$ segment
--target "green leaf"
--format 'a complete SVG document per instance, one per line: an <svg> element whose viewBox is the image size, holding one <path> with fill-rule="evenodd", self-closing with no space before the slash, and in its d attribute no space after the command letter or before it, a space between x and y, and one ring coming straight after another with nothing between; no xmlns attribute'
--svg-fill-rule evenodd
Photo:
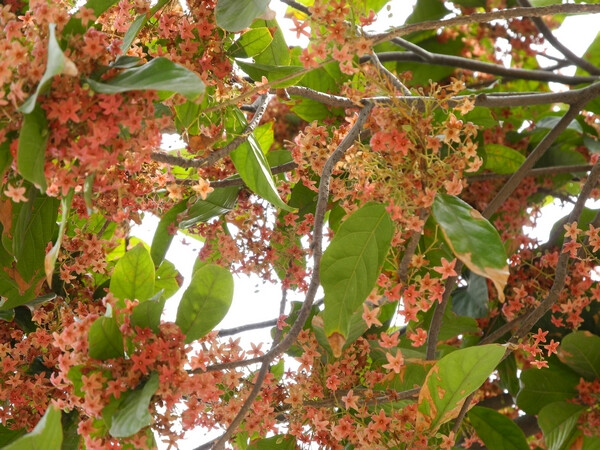
<svg viewBox="0 0 600 450"><path fill-rule="evenodd" d="M493 371L505 354L505 348L497 344L492 344L459 349L443 357L430 370L419 394L416 425L418 432L425 432L429 435L434 434L442 424L447 422L457 416L466 398L480 387Z"/></svg>
<svg viewBox="0 0 600 450"><path fill-rule="evenodd" d="M237 58L244 58L253 57L261 53L270 45L273 40L272 36L267 27L251 28L241 35L239 39L237 39L227 51L230 57Z"/></svg>
<svg viewBox="0 0 600 450"><path fill-rule="evenodd" d="M440 19L450 12L445 6L444 3L437 0L418 0L411 15L407 18L406 23L409 24L417 23L430 20Z"/></svg>
<svg viewBox="0 0 600 450"><path fill-rule="evenodd" d="M270 0L218 0L216 11L216 19L217 25L227 31L234 32L239 32L250 26L254 20L265 12Z"/></svg>
<svg viewBox="0 0 600 450"><path fill-rule="evenodd" d="M114 4L116 4L119 0L89 0L82 6L93 10L95 16L98 17L109 8ZM83 27L81 20L73 15L72 15L70 19L65 26L62 32L63 35L74 34L83 34L87 27ZM88 27L92 26L92 22L88 23Z"/></svg>
<svg viewBox="0 0 600 450"><path fill-rule="evenodd" d="M31 432L21 437L4 448L6 450L32 450L55 449L60 449L62 444L63 434L61 423L61 411L51 404L44 415Z"/></svg>
<svg viewBox="0 0 600 450"><path fill-rule="evenodd" d="M269 65L254 63L249 63L236 60L237 65L255 81L260 81L264 75L270 83L271 82L282 80L281 82L273 84L272 87L279 88L285 88L297 84L303 77L305 73L305 68L302 66L288 66Z"/></svg>
<svg viewBox="0 0 600 450"><path fill-rule="evenodd" d="M60 450L80 450L82 438L78 432L78 427L81 419L77 410L76 409L62 415L61 421L63 432L63 442Z"/></svg>
<svg viewBox="0 0 600 450"><path fill-rule="evenodd" d="M314 120L322 120L331 115L332 114L329 108L323 104L314 100L306 98L300 98L293 96L294 100L298 99L291 109L296 114L302 119L308 122L312 122Z"/></svg>
<svg viewBox="0 0 600 450"><path fill-rule="evenodd" d="M350 319L354 313L362 304L374 286L385 258L388 252L394 231L393 224L384 206L376 203L367 203L347 218L340 228L323 254L320 271L321 281L325 294L325 306L323 317L325 330L335 356L339 356L339 352L349 334Z"/></svg>
<svg viewBox="0 0 600 450"><path fill-rule="evenodd" d="M489 108L479 107L475 107L475 108L463 116L464 120L474 123L476 125L487 128L495 127L499 122L493 117Z"/></svg>
<svg viewBox="0 0 600 450"><path fill-rule="evenodd" d="M433 210L433 215L454 255L460 260L474 273L491 279L497 289L500 300L503 301L504 297L503 291L509 275L506 252L497 230L479 212L457 197L438 193L434 201Z"/></svg>
<svg viewBox="0 0 600 450"><path fill-rule="evenodd" d="M144 302L134 307L131 316L131 322L132 326L138 326L141 328L150 328L154 333L158 334L159 328L160 320L166 299L162 297L163 291L161 290L151 298Z"/></svg>
<svg viewBox="0 0 600 450"><path fill-rule="evenodd" d="M298 448L296 444L296 440L293 436L286 434L281 435L276 435L268 438L260 439L254 441L248 446L248 450L294 450Z"/></svg>
<svg viewBox="0 0 600 450"><path fill-rule="evenodd" d="M45 114L42 108L38 105L29 114L25 114L19 137L17 155L17 167L20 174L27 180L31 182L43 192L45 192L47 187L44 170L45 162L45 154L48 136L48 125Z"/></svg>
<svg viewBox="0 0 600 450"><path fill-rule="evenodd" d="M270 149L273 144L274 140L273 122L268 122L256 128L253 133L258 142L261 149L265 155L268 155Z"/></svg>
<svg viewBox="0 0 600 450"><path fill-rule="evenodd" d="M468 412L468 418L487 448L493 450L530 450L524 433L512 420L492 409L476 406Z"/></svg>
<svg viewBox="0 0 600 450"><path fill-rule="evenodd" d="M114 358L122 357L124 352L123 337L116 320L112 317L101 316L91 326L88 334L89 352L89 356L94 359L103 360Z"/></svg>
<svg viewBox="0 0 600 450"><path fill-rule="evenodd" d="M484 278L474 273L469 272L465 279L467 283L467 287L460 287L455 290L452 295L452 310L460 316L464 316L476 318L486 317L488 312L488 302L489 304L487 282Z"/></svg>
<svg viewBox="0 0 600 450"><path fill-rule="evenodd" d="M155 266L158 267L164 259L174 236L169 230L172 226L177 224L177 216L187 209L187 199L175 205L164 214L159 223L154 234L151 246L151 251L150 253Z"/></svg>
<svg viewBox="0 0 600 450"><path fill-rule="evenodd" d="M539 412L538 417L538 423L544 434L544 440L548 450L559 450L565 448L573 436L576 429L576 425L579 417L585 409L585 406L563 401L546 404Z"/></svg>
<svg viewBox="0 0 600 450"><path fill-rule="evenodd" d="M498 144L486 144L484 149L486 157L484 168L499 174L510 174L515 172L522 164L525 160L525 156L510 147Z"/></svg>
<svg viewBox="0 0 600 450"><path fill-rule="evenodd" d="M561 361L583 377L589 380L593 380L600 377L600 337L593 334L587 331L576 331L564 337L559 348L558 357Z"/></svg>
<svg viewBox="0 0 600 450"><path fill-rule="evenodd" d="M0 145L0 177L4 177L4 174L9 167L12 163L13 159L11 152L10 153L11 138L7 137Z"/></svg>
<svg viewBox="0 0 600 450"><path fill-rule="evenodd" d="M142 27L145 25L148 19L146 14L139 14L136 18L131 24L124 36L123 41L121 45L121 51L125 54L137 36Z"/></svg>
<svg viewBox="0 0 600 450"><path fill-rule="evenodd" d="M233 294L233 277L228 270L213 264L208 264L203 266L194 273L190 285L184 293L178 308L176 322L186 336L185 343L190 343L202 337L212 330L225 316L231 305Z"/></svg>
<svg viewBox="0 0 600 450"><path fill-rule="evenodd" d="M520 409L529 414L537 414L544 406L553 402L565 400L577 396L577 391L576 387L579 382L579 376L562 364L557 362L554 364L550 364L550 368L538 369L529 369L522 372L520 377L521 385L521 389L517 396L517 403Z"/></svg>
<svg viewBox="0 0 600 450"><path fill-rule="evenodd" d="M237 185L223 188L216 188L209 194L205 200L199 199L188 209L179 225L180 228L185 229L190 227L200 222L205 222L213 217L225 214L233 209L237 201L238 195L240 189Z"/></svg>
<svg viewBox="0 0 600 450"><path fill-rule="evenodd" d="M178 93L192 101L204 93L205 86L200 77L188 69L162 57L158 57L141 66L123 70L120 74L109 80L101 82L90 79L85 79L93 90L99 93L111 94L129 91L144 90L157 90Z"/></svg>
<svg viewBox="0 0 600 450"><path fill-rule="evenodd" d="M77 75L77 69L73 62L64 55L56 39L55 30L56 24L50 23L48 33L48 47L46 69L35 91L24 103L19 109L22 112L28 114L33 112L35 107L36 101L38 96L47 90L53 77L60 74Z"/></svg>
<svg viewBox="0 0 600 450"><path fill-rule="evenodd" d="M136 299L141 302L146 300L154 295L155 273L154 264L148 251L142 244L138 244L119 259L114 269L110 284L110 292L122 301L126 299L132 300Z"/></svg>
<svg viewBox="0 0 600 450"><path fill-rule="evenodd" d="M285 66L290 64L290 52L283 33L277 21L275 19L271 20L257 20L254 22L253 27L266 27L272 34L273 39L270 45L262 52L254 57L254 62L261 64Z"/></svg>
<svg viewBox="0 0 600 450"><path fill-rule="evenodd" d="M74 189L71 187L66 197L61 198L61 222L59 228L58 236L53 246L45 257L45 267L46 279L49 286L52 286L52 278L56 262L68 220L74 193Z"/></svg>
<svg viewBox="0 0 600 450"><path fill-rule="evenodd" d="M112 422L109 432L111 436L119 438L127 437L131 436L152 423L152 417L149 411L149 405L152 397L158 388L159 378L157 374L153 373L145 383L144 386L133 391L127 396L126 401L122 402L116 412L112 417Z"/></svg>
<svg viewBox="0 0 600 450"><path fill-rule="evenodd" d="M507 390L514 398L518 392L520 387L519 383L519 379L517 375L517 366L515 357L514 353L512 353L502 361L498 366L497 370L500 378L499 382L501 387Z"/></svg>
<svg viewBox="0 0 600 450"><path fill-rule="evenodd" d="M175 294L181 286L183 280L181 274L178 272L173 263L167 260L163 260L161 264L156 271L155 286L155 292L162 291L162 298L166 300Z"/></svg>
<svg viewBox="0 0 600 450"><path fill-rule="evenodd" d="M58 199L41 194L37 190L29 188L27 203L20 203L18 208L13 208L13 214L18 214L13 225L14 232L12 245L14 257L17 261L16 267L18 271L26 281L33 282L43 276L43 272L46 246L55 237L56 223L59 203Z"/></svg>
<svg viewBox="0 0 600 450"><path fill-rule="evenodd" d="M0 426L0 448L6 448L8 444L13 442L22 436L26 433L26 429L19 429L13 430L1 425Z"/></svg>
<svg viewBox="0 0 600 450"><path fill-rule="evenodd" d="M288 211L293 210L281 200L273 179L269 165L255 137L251 134L247 140L233 151L230 156L240 176L249 189L275 206Z"/></svg>
<svg viewBox="0 0 600 450"><path fill-rule="evenodd" d="M159 0L153 6L148 13L141 14L136 17L125 34L121 48L123 54L125 55L127 51L137 36L140 30L155 13L169 2L169 0Z"/></svg>

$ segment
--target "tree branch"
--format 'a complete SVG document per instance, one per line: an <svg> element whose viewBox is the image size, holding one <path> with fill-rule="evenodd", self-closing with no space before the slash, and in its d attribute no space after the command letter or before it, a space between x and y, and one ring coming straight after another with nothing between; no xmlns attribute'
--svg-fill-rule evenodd
<svg viewBox="0 0 600 450"><path fill-rule="evenodd" d="M589 164L583 164L581 165L569 165L545 167L532 169L527 172L526 176L539 176L580 172L588 172L594 166ZM467 182L472 182L511 177L512 174L482 173L483 174L470 175L466 177Z"/></svg>
<svg viewBox="0 0 600 450"><path fill-rule="evenodd" d="M557 263L552 287L546 297L523 321L523 322L511 339L511 343L515 343L520 339L526 335L529 331L553 305L557 301L564 286L567 274L568 265L570 257L568 252L564 252L565 245L572 239L566 237L563 243L562 250ZM572 211L569 215L567 223L577 222L592 191L597 185L600 175L600 161L594 165L584 185ZM600 220L600 214L595 218Z"/></svg>
<svg viewBox="0 0 600 450"><path fill-rule="evenodd" d="M568 48L561 43L542 19L537 17L532 17L531 19L546 40L550 44L561 53L570 61L577 66L591 74L600 75L600 69L584 59L579 57ZM531 3L527 0L518 0L522 7L532 7Z"/></svg>
<svg viewBox="0 0 600 450"><path fill-rule="evenodd" d="M598 81L598 76L572 76L551 72L544 70L513 68L505 67L501 65L480 61L473 60L457 56L431 53L426 50L422 49L423 51L429 53L427 57L423 56L422 52L418 53L413 51L399 52L382 52L377 55L381 62L389 62L393 61L412 62L431 65L447 66L485 73L513 79L531 80L562 83L568 85L573 85ZM371 57L369 56L363 56L360 60L361 63L367 62Z"/></svg>
<svg viewBox="0 0 600 450"><path fill-rule="evenodd" d="M264 94L261 98L261 100L257 107L253 117L244 130L241 135L236 137L222 148L216 149L205 158L199 159L191 159L167 154L160 152L153 152L151 156L153 160L170 165L176 165L185 168L196 168L206 166L210 166L220 159L228 155L240 145L247 140L259 123L267 108L269 101L272 97L271 94Z"/></svg>
<svg viewBox="0 0 600 450"><path fill-rule="evenodd" d="M374 105L368 102L361 110L356 121L346 136L330 156L324 166L320 182L314 222L313 243L313 260L314 264L313 271L305 300L299 311L297 319L285 337L267 353L261 357L262 365L256 378L252 389L238 413L222 436L218 439L213 448L222 449L227 441L233 434L245 417L259 393L269 368L269 363L290 347L295 341L310 313L311 308L320 284L319 272L322 255L323 225L328 201L330 180L336 164L347 150L351 147L358 136Z"/></svg>
<svg viewBox="0 0 600 450"><path fill-rule="evenodd" d="M586 99L582 101L580 100L577 104L571 105L569 109L556 125L542 140L528 156L527 158L519 168L502 187L483 212L483 216L489 219L512 193L526 176L536 163L550 147L553 143L579 113L581 109L588 100Z"/></svg>
<svg viewBox="0 0 600 450"><path fill-rule="evenodd" d="M387 32L375 34L370 36L374 41L374 45L402 36L419 31L432 30L448 27L478 23L485 23L497 20L504 20L521 17L540 17L549 15L564 14L600 13L600 5L596 4L560 4L541 7L521 7L501 10L483 13L477 13L466 16L460 16L444 20L435 20L400 26Z"/></svg>

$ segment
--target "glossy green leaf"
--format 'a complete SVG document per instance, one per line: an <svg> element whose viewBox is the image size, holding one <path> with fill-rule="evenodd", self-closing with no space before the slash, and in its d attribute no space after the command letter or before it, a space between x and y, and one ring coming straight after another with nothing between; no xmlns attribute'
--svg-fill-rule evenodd
<svg viewBox="0 0 600 450"><path fill-rule="evenodd" d="M291 212L292 209L281 200L272 176L269 165L255 137L251 134L247 140L233 151L230 156L240 176L247 186L255 193L277 207Z"/></svg>
<svg viewBox="0 0 600 450"><path fill-rule="evenodd" d="M270 149L273 144L274 140L273 122L268 122L256 128L253 133L262 151L266 155L268 155Z"/></svg>
<svg viewBox="0 0 600 450"><path fill-rule="evenodd" d="M164 214L159 223L154 234L151 246L151 257L156 267L158 267L164 259L174 236L171 231L172 227L177 225L177 218L182 212L186 210L187 204L187 199L176 204Z"/></svg>
<svg viewBox="0 0 600 450"><path fill-rule="evenodd" d="M477 390L491 374L505 354L505 348L499 344L482 345L457 350L445 356L436 363L429 372L419 394L416 425L419 432L425 432L430 435L435 433L442 424L447 422L457 416L467 396Z"/></svg>
<svg viewBox="0 0 600 450"><path fill-rule="evenodd" d="M468 412L468 418L487 448L495 450L530 450L524 433L514 422L504 415L492 409L476 406Z"/></svg>
<svg viewBox="0 0 600 450"><path fill-rule="evenodd" d="M467 286L462 286L456 289L452 294L452 311L461 316L479 318L487 316L489 299L488 298L488 289L486 279L474 273L469 272L465 279Z"/></svg>
<svg viewBox="0 0 600 450"><path fill-rule="evenodd" d="M25 281L31 281L43 278L44 270L45 249L48 243L54 238L57 225L56 221L58 213L58 199L41 194L35 189L29 188L27 203L20 203L18 207L13 207L13 214L18 214L13 224L13 240L12 245L14 257L17 261L16 268Z"/></svg>
<svg viewBox="0 0 600 450"><path fill-rule="evenodd" d="M268 20L257 19L252 26L253 28L266 27L272 34L272 42L264 51L254 57L254 62L261 64L285 66L290 64L290 52L283 33L276 19Z"/></svg>
<svg viewBox="0 0 600 450"><path fill-rule="evenodd" d="M137 16L135 20L133 21L125 34L121 48L123 54L125 55L133 42L137 36L139 32L147 22L155 13L169 2L169 0L158 0L152 7L148 13L141 14Z"/></svg>
<svg viewBox="0 0 600 450"><path fill-rule="evenodd" d="M227 31L234 32L238 32L250 26L254 20L265 12L270 0L218 0L216 10L216 19L217 25Z"/></svg>
<svg viewBox="0 0 600 450"><path fill-rule="evenodd" d="M164 259L156 271L155 276L155 292L162 291L162 298L166 300L173 296L179 289L183 282L183 278L172 262Z"/></svg>
<svg viewBox="0 0 600 450"><path fill-rule="evenodd" d="M263 75L270 82L281 80L283 81L273 84L273 87L278 88L285 88L297 84L303 77L306 69L302 66L285 66L269 65L254 63L249 63L240 61L236 61L240 68L251 77L254 81L261 81Z"/></svg>
<svg viewBox="0 0 600 450"><path fill-rule="evenodd" d="M4 448L6 450L33 450L56 449L60 449L62 444L63 434L61 423L61 410L50 404L44 415L31 432L21 437Z"/></svg>
<svg viewBox="0 0 600 450"><path fill-rule="evenodd" d="M52 284L52 278L54 271L56 261L61 247L64 234L68 220L74 193L74 189L71 187L66 197L61 198L61 222L60 224L57 238L53 246L47 254L46 254L44 263L46 276L46 281L50 287Z"/></svg>
<svg viewBox="0 0 600 450"><path fill-rule="evenodd" d="M587 331L576 331L564 337L559 348L558 357L561 361L583 377L589 380L600 379L600 337Z"/></svg>
<svg viewBox="0 0 600 450"><path fill-rule="evenodd" d="M544 440L548 450L559 450L564 449L574 435L578 419L582 412L586 409L585 406L564 401L558 401L546 405L539 411L538 418L538 423L544 434Z"/></svg>
<svg viewBox="0 0 600 450"><path fill-rule="evenodd" d="M484 149L486 157L484 168L499 174L510 174L515 172L522 164L525 160L525 156L510 147L498 144L486 144Z"/></svg>
<svg viewBox="0 0 600 450"><path fill-rule="evenodd" d="M19 137L17 156L17 167L20 174L27 180L31 182L43 192L45 192L47 187L44 170L45 162L45 155L48 136L48 125L45 113L39 105L28 114L25 114Z"/></svg>
<svg viewBox="0 0 600 450"><path fill-rule="evenodd" d="M109 94L139 90L157 90L178 93L191 100L195 99L203 94L205 87L198 75L188 69L162 57L157 57L144 65L124 70L118 75L106 81L101 82L90 79L85 80L95 92Z"/></svg>
<svg viewBox="0 0 600 450"><path fill-rule="evenodd" d="M290 109L302 119L308 122L312 122L314 120L322 120L332 115L330 109L323 104L314 100L306 98L300 98L293 95L293 99L297 101L295 103Z"/></svg>
<svg viewBox="0 0 600 450"><path fill-rule="evenodd" d="M150 328L154 333L158 334L160 321L166 299L162 297L163 291L161 290L151 298L144 302L139 304L134 307L130 318L132 326L138 326L141 328Z"/></svg>
<svg viewBox="0 0 600 450"><path fill-rule="evenodd" d="M454 255L460 260L474 273L491 279L497 289L500 300L504 299L504 291L509 275L506 252L497 230L479 212L457 197L438 193L435 199L433 207L433 215Z"/></svg>
<svg viewBox="0 0 600 450"><path fill-rule="evenodd" d="M146 14L139 14L136 18L131 24L126 32L121 45L121 49L124 55L125 54L137 36L142 27L145 25L148 19Z"/></svg>
<svg viewBox="0 0 600 450"><path fill-rule="evenodd" d="M189 207L187 211L183 216L183 220L179 223L179 227L183 229L188 228L198 223L207 221L213 217L225 214L234 208L237 201L238 195L240 188L236 185L223 188L216 188L203 201L200 197L193 205Z"/></svg>
<svg viewBox="0 0 600 450"><path fill-rule="evenodd" d="M143 301L148 299L154 295L155 273L154 264L148 251L142 244L138 244L119 259L114 269L110 284L110 292L122 301L126 299Z"/></svg>
<svg viewBox="0 0 600 450"><path fill-rule="evenodd" d="M394 230L393 224L384 206L376 203L367 203L346 219L323 254L320 271L321 281L325 294L325 307L323 315L325 331L335 355L337 356L348 336L351 316L359 309L374 286L385 258L389 249Z"/></svg>
<svg viewBox="0 0 600 450"><path fill-rule="evenodd" d="M28 114L33 112L38 96L47 90L53 77L60 74L77 75L77 69L73 62L66 57L59 46L55 33L56 25L51 23L48 30L48 45L46 69L35 91L24 103L19 109L22 112Z"/></svg>
<svg viewBox="0 0 600 450"><path fill-rule="evenodd" d="M112 317L101 316L91 326L88 334L89 352L90 357L99 360L122 357L124 352L123 337L116 320Z"/></svg>
<svg viewBox="0 0 600 450"><path fill-rule="evenodd" d="M157 374L153 373L143 386L129 393L112 417L112 421L109 432L111 436L119 438L131 436L143 428L151 424L153 419L149 411L149 405L152 397L158 388L159 382L159 378Z"/></svg>
<svg viewBox="0 0 600 450"><path fill-rule="evenodd" d="M521 389L517 396L517 406L528 414L537 414L544 406L553 402L569 399L577 396L577 391L576 387L579 382L579 376L567 367L558 362L551 363L549 368L539 369L534 368L523 371L520 376L521 384Z"/></svg>
<svg viewBox="0 0 600 450"><path fill-rule="evenodd" d="M203 266L195 272L189 286L184 293L178 308L176 322L186 336L185 343L190 343L202 337L212 330L225 316L231 305L233 294L233 277L227 269L213 264L208 264Z"/></svg>
<svg viewBox="0 0 600 450"><path fill-rule="evenodd" d="M244 58L253 57L264 51L271 43L273 38L267 27L251 28L241 35L239 39L236 40L228 50L229 55L234 58Z"/></svg>

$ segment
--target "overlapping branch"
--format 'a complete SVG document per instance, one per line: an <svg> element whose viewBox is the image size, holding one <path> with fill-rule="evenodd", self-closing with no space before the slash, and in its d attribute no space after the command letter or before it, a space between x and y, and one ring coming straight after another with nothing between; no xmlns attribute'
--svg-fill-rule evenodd
<svg viewBox="0 0 600 450"><path fill-rule="evenodd" d="M308 317L318 289L320 284L320 266L322 254L323 229L326 210L329 199L329 192L330 180L336 164L353 144L357 138L373 107L373 104L367 103L361 110L354 124L342 141L330 156L324 166L321 176L314 221L313 244L313 272L303 305L300 309L296 320L286 335L271 350L261 357L262 365L254 381L254 385L242 407L225 432L215 443L213 449L219 449L224 448L226 442L233 434L251 408L253 402L260 392L271 362L289 348L296 340Z"/></svg>

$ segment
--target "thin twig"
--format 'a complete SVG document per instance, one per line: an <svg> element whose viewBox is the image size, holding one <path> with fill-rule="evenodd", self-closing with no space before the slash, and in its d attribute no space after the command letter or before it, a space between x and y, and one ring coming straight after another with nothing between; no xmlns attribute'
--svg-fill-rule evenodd
<svg viewBox="0 0 600 450"><path fill-rule="evenodd" d="M233 335L241 333L252 330L270 327L277 325L277 319L270 320L249 324L244 325L227 329L220 330L216 333L218 337L224 337Z"/></svg>
<svg viewBox="0 0 600 450"><path fill-rule="evenodd" d="M526 318L511 339L511 343L517 343L519 339L525 336L539 319L547 312L558 299L563 289L568 271L568 265L570 257L568 252L564 252L565 245L572 240L569 238L565 238L560 256L556 265L553 284L545 298ZM569 216L567 223L577 222L592 191L597 185L600 174L600 161L594 165L594 166L582 188L575 205Z"/></svg>
<svg viewBox="0 0 600 450"><path fill-rule="evenodd" d="M258 105L253 117L244 130L241 135L236 137L222 148L216 149L205 158L199 159L190 159L160 152L153 152L151 156L153 160L159 162L171 165L176 165L185 168L196 168L206 166L210 166L220 159L228 155L240 145L247 140L259 123L267 108L269 101L272 97L271 94L265 94L261 97L261 101Z"/></svg>
<svg viewBox="0 0 600 450"><path fill-rule="evenodd" d="M457 56L431 53L425 58L421 52L417 54L414 50L404 52L382 52L377 55L381 62L388 62L395 61L421 63L421 64L447 66L500 76L505 78L553 82L562 83L568 85L573 85L593 82L598 81L598 76L571 76L544 70L513 68L502 66L502 65L479 61ZM363 56L360 60L361 64L371 60L371 56Z"/></svg>
<svg viewBox="0 0 600 450"><path fill-rule="evenodd" d="M233 434L251 408L253 402L259 394L268 371L270 362L290 347L296 340L308 317L320 283L320 266L322 255L323 225L329 197L329 190L330 180L335 166L344 154L353 144L357 138L373 107L373 104L367 103L360 112L355 123L342 141L329 157L322 171L314 222L313 243L313 272L304 303L300 309L296 320L285 337L267 353L261 357L262 365L256 378L253 387L241 408L224 433L214 445L213 449L222 449L227 441Z"/></svg>
<svg viewBox="0 0 600 450"><path fill-rule="evenodd" d="M600 75L600 69L588 61L579 57L568 48L561 43L542 19L538 17L532 17L531 19L538 29L542 34L547 42L551 44L556 49L561 53L570 61L577 66L591 74ZM518 0L522 7L532 7L531 3L527 0Z"/></svg>
<svg viewBox="0 0 600 450"><path fill-rule="evenodd" d="M470 24L491 22L495 20L504 20L521 17L540 17L549 15L566 14L600 13L600 5L596 4L559 4L541 7L521 7L482 13L477 13L466 16L460 16L444 20L435 20L400 26L387 32L372 35L374 45L405 35L416 32Z"/></svg>
<svg viewBox="0 0 600 450"><path fill-rule="evenodd" d="M427 340L426 359L431 360L435 359L435 356L439 334L441 329L444 313L457 280L457 276L446 278L445 288L441 302L435 306L435 308L428 332ZM460 273L464 264L460 261L457 261L454 269L456 273Z"/></svg>
<svg viewBox="0 0 600 450"><path fill-rule="evenodd" d="M550 147L559 136L579 113L581 109L589 99L584 99L573 105L571 105L569 109L556 125L542 140L534 149L520 167L502 187L482 213L484 217L490 218L512 193L526 176L536 163Z"/></svg>
<svg viewBox="0 0 600 450"><path fill-rule="evenodd" d="M280 0L281 2L307 15L310 15L310 11L309 11L308 7L305 6L293 0Z"/></svg>
<svg viewBox="0 0 600 450"><path fill-rule="evenodd" d="M566 173L587 172L594 166L586 163L580 165L569 165L544 167L532 169L527 172L526 176L539 176L559 174ZM511 174L483 173L481 174L471 175L466 177L467 182L472 182L511 177L513 175Z"/></svg>
<svg viewBox="0 0 600 450"><path fill-rule="evenodd" d="M377 53L373 51L368 57L372 62L380 73L391 82L395 89L407 96L411 96L412 94L410 90L391 72L383 65L378 57Z"/></svg>

